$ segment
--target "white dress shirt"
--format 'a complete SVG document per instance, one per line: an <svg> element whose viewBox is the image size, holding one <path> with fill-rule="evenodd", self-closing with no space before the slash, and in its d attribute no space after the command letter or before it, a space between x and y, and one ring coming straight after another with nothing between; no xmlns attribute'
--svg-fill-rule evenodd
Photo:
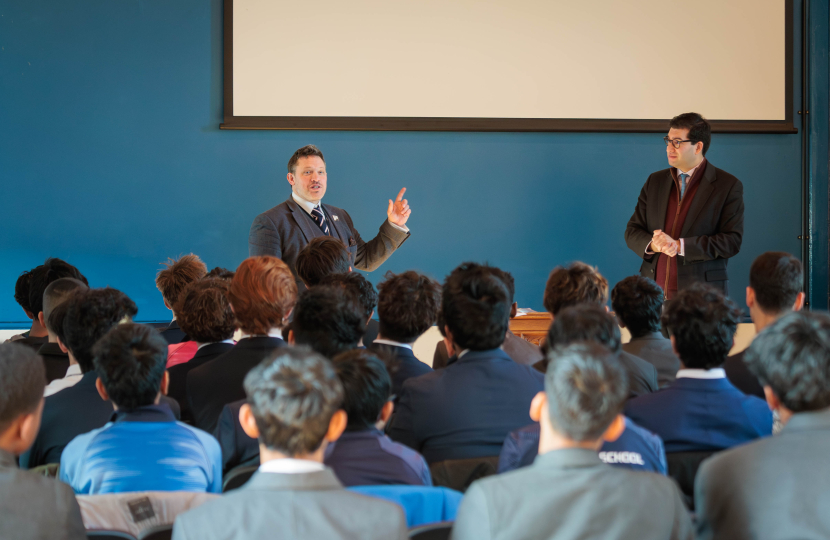
<svg viewBox="0 0 830 540"><path fill-rule="evenodd" d="M290 458L279 458L270 460L260 465L259 472L266 473L291 474L298 474L323 471L325 467L322 463L314 461Z"/></svg>
<svg viewBox="0 0 830 540"><path fill-rule="evenodd" d="M713 379L717 379L726 378L726 374L724 368L713 368L708 370L702 369L693 369L685 368L679 370L676 375L676 378Z"/></svg>
<svg viewBox="0 0 830 540"><path fill-rule="evenodd" d="M412 345L391 340L378 338L373 341L373 344L380 344L393 346L405 348L412 350L413 349Z"/></svg>
<svg viewBox="0 0 830 540"><path fill-rule="evenodd" d="M257 337L270 337L274 338L283 339L282 334L282 328L273 328L269 330L267 335L256 334L256 335L241 333L239 335L239 341L246 338ZM232 340L229 342L233 342Z"/></svg>
<svg viewBox="0 0 830 540"><path fill-rule="evenodd" d="M68 367L65 377L60 379L56 379L50 382L44 389L44 397L52 395L63 389L71 387L78 383L81 379L83 375L79 364L73 364Z"/></svg>
<svg viewBox="0 0 830 540"><path fill-rule="evenodd" d="M215 343L223 343L234 344L234 343L233 339L226 339L228 340L223 340L219 342L208 342L199 344L197 350L199 350L204 347ZM280 334L279 338L282 339L281 335Z"/></svg>
<svg viewBox="0 0 830 540"><path fill-rule="evenodd" d="M321 200L316 203L307 200L302 198L296 193L292 190L292 197L297 204L302 208L310 215L313 209L320 206ZM409 229L405 226L400 226L389 221L389 224L393 227L404 232L409 232ZM336 218L336 216L332 216L332 218Z"/></svg>

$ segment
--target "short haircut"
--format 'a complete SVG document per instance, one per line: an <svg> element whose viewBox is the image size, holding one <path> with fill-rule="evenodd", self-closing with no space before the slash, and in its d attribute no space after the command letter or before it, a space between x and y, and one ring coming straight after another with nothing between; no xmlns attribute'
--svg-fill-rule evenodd
<svg viewBox="0 0 830 540"><path fill-rule="evenodd" d="M163 297L172 309L178 300L180 293L184 290L186 286L193 282L203 278L207 272L207 268L204 262L197 256L193 254L189 254L181 257L177 260L171 259L164 263L165 268L159 271L156 276L156 285Z"/></svg>
<svg viewBox="0 0 830 540"><path fill-rule="evenodd" d="M661 320L671 336L675 338L675 346L680 359L686 368L709 369L721 366L725 360L732 346L737 326L741 319L742 313L735 303L713 287L698 282L693 284L690 288L680 291L676 297L667 303Z"/></svg>
<svg viewBox="0 0 830 540"><path fill-rule="evenodd" d="M43 397L46 380L44 363L41 357L30 347L12 342L0 343L0 434L6 431L10 424L20 416L31 413L36 410Z"/></svg>
<svg viewBox="0 0 830 540"><path fill-rule="evenodd" d="M63 343L72 353L84 374L94 369L92 349L95 343L111 329L126 318L131 319L137 314L137 308L134 302L122 292L112 288L100 288L76 293L60 306L66 305L66 310L62 326L64 339Z"/></svg>
<svg viewBox="0 0 830 540"><path fill-rule="evenodd" d="M296 274L307 287L312 287L320 283L323 278L331 274L344 273L349 272L350 264L350 256L344 245L340 240L327 236L313 238L299 253L295 263Z"/></svg>
<svg viewBox="0 0 830 540"><path fill-rule="evenodd" d="M61 278L54 281L47 286L44 292L43 299L43 307L44 319L47 329L54 332L54 327L50 326L49 318L52 312L56 307L77 291L84 291L90 288L81 281L74 278Z"/></svg>
<svg viewBox="0 0 830 540"><path fill-rule="evenodd" d="M563 348L557 348L552 351L545 378L545 387L551 424L556 432L575 441L594 441L602 437L604 432L621 412L628 393L628 385L626 373L615 354L597 343L576 343Z"/></svg>
<svg viewBox="0 0 830 540"><path fill-rule="evenodd" d="M663 291L656 282L648 278L640 276L630 276L617 283L611 292L611 299L612 307L615 313L630 332L633 338L638 338L652 332L660 331L660 318L662 313L663 299Z"/></svg>
<svg viewBox="0 0 830 540"><path fill-rule="evenodd" d="M688 138L694 146L699 142L703 142L703 156L707 153L711 140L711 126L707 120L701 115L697 113L684 113L671 119L669 123L669 129L689 129Z"/></svg>
<svg viewBox="0 0 830 540"><path fill-rule="evenodd" d="M230 283L226 280L210 278L206 278L190 284L181 294L175 308L178 323L181 329L187 334L189 338L199 343L212 343L229 339L233 336L235 329L235 319L228 300L228 295L230 288Z"/></svg>
<svg viewBox="0 0 830 540"><path fill-rule="evenodd" d="M339 287L321 285L305 291L297 302L291 326L296 344L309 346L315 351L327 358L332 358L342 352L355 348L365 332L367 320L362 307L354 297Z"/></svg>
<svg viewBox="0 0 830 540"><path fill-rule="evenodd" d="M314 156L319 157L325 164L325 159L322 152L314 145L309 144L296 150L289 160L287 166L288 173L294 174L298 162L300 158Z"/></svg>
<svg viewBox="0 0 830 540"><path fill-rule="evenodd" d="M29 286L31 274L31 271L23 271L16 281L14 296L16 302L27 312L31 314L32 312L29 302ZM36 312L33 316L37 316Z"/></svg>
<svg viewBox="0 0 830 540"><path fill-rule="evenodd" d="M69 295L64 301L53 308L45 322L47 329L55 334L62 343L66 344L66 338L63 329L64 322L68 308L73 299L76 294L83 294L84 291L79 290L74 293Z"/></svg>
<svg viewBox="0 0 830 540"><path fill-rule="evenodd" d="M441 304L441 287L439 283L423 274L413 271L407 271L396 275L390 271L378 285L378 305L379 333L382 337L402 343L412 343L435 323Z"/></svg>
<svg viewBox="0 0 830 540"><path fill-rule="evenodd" d="M332 365L327 359L305 347L277 348L268 358L250 371L245 378L244 385L250 407L260 433L259 440L268 449L279 452L287 456L297 456L311 453L319 448L328 430L331 419L343 402L343 389Z"/></svg>
<svg viewBox="0 0 830 540"><path fill-rule="evenodd" d="M371 283L363 276L357 272L348 272L328 275L319 282L319 285L333 286L342 288L346 292L353 295L362 307L365 319L369 319L378 303L378 294Z"/></svg>
<svg viewBox="0 0 830 540"><path fill-rule="evenodd" d="M548 350L558 347L567 346L576 342L589 342L598 343L614 353L618 353L621 349L622 342L619 328L614 318L602 307L590 304L582 304L563 309L555 318L548 331L547 338L547 346Z"/></svg>
<svg viewBox="0 0 830 540"><path fill-rule="evenodd" d="M508 300L509 293L503 281L493 274L491 267L470 262L465 262L452 271L445 281L442 293L442 308L444 322L452 334L453 341L463 349L469 349L474 351L498 348L504 341L508 328L511 306Z"/></svg>
<svg viewBox="0 0 830 540"><path fill-rule="evenodd" d="M297 300L297 287L296 282L287 265L278 258L270 256L256 256L244 260L237 269L230 286L228 297L235 314L236 326L244 332L251 334L267 334L271 329L283 326Z"/></svg>
<svg viewBox="0 0 830 540"><path fill-rule="evenodd" d="M112 402L120 409L129 410L155 403L166 368L168 345L165 339L152 327L140 324L123 324L114 327L101 338L93 347L94 365L98 375Z"/></svg>
<svg viewBox="0 0 830 540"><path fill-rule="evenodd" d="M43 309L43 296L47 286L58 279L67 277L76 279L88 285L87 279L80 273L76 267L58 258L49 258L41 265L32 270L29 283L29 303L32 314L36 317Z"/></svg>
<svg viewBox="0 0 830 540"><path fill-rule="evenodd" d="M795 413L820 410L830 407L830 317L826 313L810 312L798 312L784 315L757 335L744 356L747 366L758 378L763 385L770 387L775 395L787 409Z"/></svg>
<svg viewBox="0 0 830 540"><path fill-rule="evenodd" d="M749 283L755 293L755 298L762 311L769 314L778 314L791 310L798 295L803 289L803 268L800 260L788 253L782 252L766 252L757 257L751 265Z"/></svg>
<svg viewBox="0 0 830 540"><path fill-rule="evenodd" d="M584 303L603 305L607 304L608 294L608 282L595 268L581 262L574 262L565 267L557 266L550 274L545 287L543 302L545 309L555 317L564 308Z"/></svg>
<svg viewBox="0 0 830 540"><path fill-rule="evenodd" d="M392 381L384 362L376 354L365 349L356 349L337 355L333 360L333 364L338 377L343 387L344 395L343 408L347 414L348 420L347 429L363 429L371 427L378 421L382 408L391 396Z"/></svg>
<svg viewBox="0 0 830 540"><path fill-rule="evenodd" d="M205 276L205 278L213 278L225 280L229 281L233 279L235 272L222 267L217 266L210 270Z"/></svg>

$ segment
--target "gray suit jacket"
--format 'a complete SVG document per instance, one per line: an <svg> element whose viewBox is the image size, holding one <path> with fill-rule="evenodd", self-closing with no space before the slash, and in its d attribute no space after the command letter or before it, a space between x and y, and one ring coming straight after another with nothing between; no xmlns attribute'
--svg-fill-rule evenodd
<svg viewBox="0 0 830 540"><path fill-rule="evenodd" d="M474 482L464 496L451 535L452 540L510 539L539 539L554 538L561 540L589 538L655 540L690 539L693 534L693 527L678 490L672 480L659 474L612 467L601 462L595 450L573 448L554 451L538 456L532 466Z"/></svg>
<svg viewBox="0 0 830 540"><path fill-rule="evenodd" d="M396 504L346 491L330 469L318 472L293 474L257 473L241 488L178 516L174 524L173 540L265 540L352 539L403 540L407 538L406 520L402 509Z"/></svg>
<svg viewBox="0 0 830 540"><path fill-rule="evenodd" d="M0 449L0 538L20 540L87 540L79 506L72 489L67 485L56 480L18 469L13 455Z"/></svg>
<svg viewBox="0 0 830 540"><path fill-rule="evenodd" d="M718 454L703 462L695 481L695 496L698 534L700 539L830 539L830 468L827 464L827 456L830 445L830 408L820 411L795 414L778 434Z"/></svg>
<svg viewBox="0 0 830 540"><path fill-rule="evenodd" d="M623 350L648 362L654 366L657 371L659 387L663 388L675 381L677 371L680 369L680 360L674 352L670 340L663 337L660 332L655 332L639 338L632 338L630 342L622 345Z"/></svg>
<svg viewBox="0 0 830 540"><path fill-rule="evenodd" d="M296 277L295 263L298 253L315 237L324 236L322 231L306 212L290 197L286 201L257 216L252 223L249 235L249 256L267 255L276 256L287 264ZM354 226L351 218L346 211L326 204L322 204L331 228L331 235L341 240L348 249L352 268L370 271L377 269L410 235L394 227L385 219L376 237L368 242L363 240ZM298 285L300 292L306 288L298 279Z"/></svg>

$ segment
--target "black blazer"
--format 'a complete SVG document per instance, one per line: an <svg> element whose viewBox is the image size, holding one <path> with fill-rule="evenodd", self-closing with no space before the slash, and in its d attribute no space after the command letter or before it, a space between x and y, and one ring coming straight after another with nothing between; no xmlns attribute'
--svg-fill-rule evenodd
<svg viewBox="0 0 830 540"><path fill-rule="evenodd" d="M392 394L399 396L403 386L404 382L410 378L419 376L434 371L431 367L417 359L412 350L407 348L383 344L374 344L367 348L391 360L392 364L388 366L389 371L392 381Z"/></svg>
<svg viewBox="0 0 830 540"><path fill-rule="evenodd" d="M184 363L178 364L168 369L169 379L167 396L178 401L181 411L182 421L193 424L193 417L187 397L186 383L188 373L192 370L201 366L230 350L235 346L231 343L225 343L219 342L206 345L197 350L192 359Z"/></svg>
<svg viewBox="0 0 830 540"><path fill-rule="evenodd" d="M47 384L53 380L64 378L66 374L69 364L68 354L61 351L60 346L56 343L51 343L47 342L42 345L37 352L43 358L44 364L46 370Z"/></svg>
<svg viewBox="0 0 830 540"><path fill-rule="evenodd" d="M629 399L654 392L659 389L658 378L658 373L655 367L646 361L621 349L618 354L618 359L628 375L629 393ZM546 372L549 360L545 358L532 366L542 373Z"/></svg>
<svg viewBox="0 0 830 540"><path fill-rule="evenodd" d="M176 344L190 340L183 330L179 326L175 320L168 325L168 327L160 331L161 334L169 344Z"/></svg>
<svg viewBox="0 0 830 540"><path fill-rule="evenodd" d="M257 440L247 435L242 428L239 419L239 413L241 406L247 401L243 399L225 405L220 415L214 435L221 447L223 463L223 474L238 466L259 464L259 445Z"/></svg>
<svg viewBox="0 0 830 540"><path fill-rule="evenodd" d="M187 394L195 424L199 428L210 433L214 433L220 413L225 404L247 398L242 384L247 373L276 349L287 345L282 339L270 337L252 337L242 339L230 350L198 368L193 369L187 374L186 381Z"/></svg>
<svg viewBox="0 0 830 540"><path fill-rule="evenodd" d="M670 340L666 338L659 332L653 332L638 338L632 338L629 343L621 345L624 351L648 362L656 368L658 376L659 387L665 387L675 381L677 371L681 368L679 359L673 350Z"/></svg>
<svg viewBox="0 0 830 540"><path fill-rule="evenodd" d="M763 388L756 376L752 374L745 364L744 359L745 351L740 352L727 358L722 367L725 371L728 379L733 385L745 394L756 396L762 399L766 399Z"/></svg>
<svg viewBox="0 0 830 540"><path fill-rule="evenodd" d="M677 239L684 238L685 257L678 256L677 273L679 291L688 288L694 281L706 282L728 294L727 261L739 252L742 241L744 218L743 187L737 178L707 162L706 167L682 228ZM652 239L654 230L664 228L669 198L674 181L671 175L671 169L664 169L650 175L642 189L634 212L625 230L626 245L644 261L639 269L642 276L655 279L658 257L654 255L646 255L645 251Z"/></svg>

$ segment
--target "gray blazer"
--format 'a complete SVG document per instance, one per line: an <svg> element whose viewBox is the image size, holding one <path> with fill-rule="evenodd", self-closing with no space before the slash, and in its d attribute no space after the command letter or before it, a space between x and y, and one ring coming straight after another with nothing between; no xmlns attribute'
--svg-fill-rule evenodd
<svg viewBox="0 0 830 540"><path fill-rule="evenodd" d="M830 445L830 408L820 411L795 414L778 434L715 455L702 464L695 481L695 496L698 534L700 539L830 539L830 468L827 463L827 456Z"/></svg>
<svg viewBox="0 0 830 540"><path fill-rule="evenodd" d="M14 455L0 449L0 538L20 540L87 540L80 510L73 491L69 486L56 480L18 469Z"/></svg>
<svg viewBox="0 0 830 540"><path fill-rule="evenodd" d="M638 338L632 338L630 342L622 345L623 350L648 362L654 366L657 371L659 387L663 388L675 381L677 371L680 369L680 360L674 352L670 340L665 338L660 332L654 332Z"/></svg>
<svg viewBox="0 0 830 540"><path fill-rule="evenodd" d="M613 539L661 540L690 539L693 534L692 523L677 488L671 479L655 473L634 471L612 467L601 462L595 450L573 448L554 451L538 456L532 466L474 482L464 496L451 535L452 540L502 539L506 540L555 538L559 540L592 538Z"/></svg>
<svg viewBox="0 0 830 540"><path fill-rule="evenodd" d="M334 539L403 540L407 538L406 520L402 508L393 503L346 491L329 468L319 472L293 474L257 473L241 488L178 516L174 524L173 540L283 540Z"/></svg>
<svg viewBox="0 0 830 540"><path fill-rule="evenodd" d="M286 201L257 216L251 226L249 236L249 256L269 255L278 257L287 264L296 277L295 263L298 253L315 237L325 235L304 209L303 209L290 197ZM348 249L352 268L371 272L378 267L411 235L394 227L385 219L376 237L368 242L363 240L354 226L351 218L346 211L326 204L322 204L331 228L331 235L341 240ZM299 291L306 289L298 279Z"/></svg>

